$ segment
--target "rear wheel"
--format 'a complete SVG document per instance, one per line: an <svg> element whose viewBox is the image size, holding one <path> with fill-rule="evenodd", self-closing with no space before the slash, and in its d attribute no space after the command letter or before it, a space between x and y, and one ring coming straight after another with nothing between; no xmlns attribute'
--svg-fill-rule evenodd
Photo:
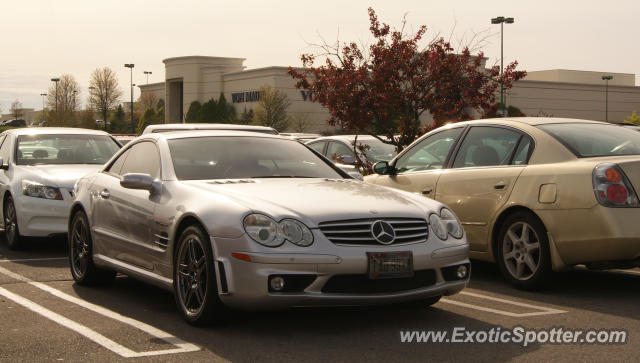
<svg viewBox="0 0 640 363"><path fill-rule="evenodd" d="M9 248L13 250L17 250L21 247L24 238L20 235L17 218L17 214L14 202L11 196L8 196L5 202L3 212L4 217L5 237Z"/></svg>
<svg viewBox="0 0 640 363"><path fill-rule="evenodd" d="M174 266L174 294L176 303L185 320L193 325L202 325L223 320L229 312L219 299L217 285L210 240L199 226L190 226L181 233L176 247L177 251Z"/></svg>
<svg viewBox="0 0 640 363"><path fill-rule="evenodd" d="M502 225L496 245L496 257L501 272L506 280L518 288L529 289L540 288L551 274L551 265L547 232L544 226L535 216L528 212L521 211L515 213L507 218Z"/></svg>
<svg viewBox="0 0 640 363"><path fill-rule="evenodd" d="M68 238L69 249L69 259L72 275L75 281L81 285L92 285L105 284L113 281L116 275L115 271L100 269L94 265L92 257L92 250L93 246L87 218L84 212L78 211L73 216Z"/></svg>

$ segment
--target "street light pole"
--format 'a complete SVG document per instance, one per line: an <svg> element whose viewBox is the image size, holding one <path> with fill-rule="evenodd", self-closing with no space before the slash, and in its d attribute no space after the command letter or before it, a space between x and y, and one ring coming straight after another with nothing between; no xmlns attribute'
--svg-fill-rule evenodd
<svg viewBox="0 0 640 363"><path fill-rule="evenodd" d="M133 90L132 73L134 66L134 64L125 64L124 66L130 69L131 86L130 89L130 99L131 103L130 104L131 124L131 133L135 133L134 119L133 116Z"/></svg>
<svg viewBox="0 0 640 363"><path fill-rule="evenodd" d="M45 106L45 96L48 94L44 93L39 94L42 96L42 118L41 123L45 121L46 121Z"/></svg>
<svg viewBox="0 0 640 363"><path fill-rule="evenodd" d="M146 76L146 83L148 84L149 75L153 73L150 71L145 71L143 72Z"/></svg>
<svg viewBox="0 0 640 363"><path fill-rule="evenodd" d="M605 81L605 121L609 122L608 121L608 81L613 79L613 76L609 75L603 75L601 79Z"/></svg>
<svg viewBox="0 0 640 363"><path fill-rule="evenodd" d="M500 87L500 98L502 113L502 117L506 117L506 99L504 91L504 80L502 80L504 67L503 64L503 57L504 59L503 52L504 47L503 34L503 29L504 23L510 24L514 23L514 18L511 17L507 18L501 16L491 19L491 24L501 24L501 42L500 73L501 78Z"/></svg>
<svg viewBox="0 0 640 363"><path fill-rule="evenodd" d="M56 113L56 122L58 122L59 115L58 114L58 83L60 80L60 78L51 78L51 82L55 82L55 95Z"/></svg>

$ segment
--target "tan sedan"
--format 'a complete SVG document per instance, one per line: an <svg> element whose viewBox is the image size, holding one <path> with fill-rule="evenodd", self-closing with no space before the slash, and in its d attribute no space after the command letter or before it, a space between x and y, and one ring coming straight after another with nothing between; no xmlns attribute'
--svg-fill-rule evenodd
<svg viewBox="0 0 640 363"><path fill-rule="evenodd" d="M640 265L640 203L635 189L640 187L640 133L610 124L592 121L552 118L508 118L455 123L432 131L416 141L390 162L379 162L373 167L377 174L366 177L365 181L420 194L448 205L461 220L470 245L472 258L497 262L504 277L516 286L527 288L539 286L552 271L583 263L590 268L630 268Z"/></svg>

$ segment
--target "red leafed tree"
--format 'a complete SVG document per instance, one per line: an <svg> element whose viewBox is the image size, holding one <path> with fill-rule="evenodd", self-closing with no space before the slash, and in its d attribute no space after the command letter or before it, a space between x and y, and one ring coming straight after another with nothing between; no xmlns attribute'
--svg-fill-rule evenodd
<svg viewBox="0 0 640 363"><path fill-rule="evenodd" d="M326 44L321 45L319 54L303 54L301 58L304 68L289 68L288 72L296 81L296 88L313 91L313 100L329 109L330 116L328 123L358 134L369 134L395 146L399 152L424 132L427 128L421 125L420 119L426 111L431 114L437 127L445 122L471 119L475 111L483 115L495 102L496 92L502 82L507 90L511 88L514 82L524 77L526 72L516 70L517 62L506 65L502 77L498 66L486 70L483 66L483 52L473 56L467 46L457 55L450 44L440 37L422 46L427 27L422 25L415 34L406 35L403 29L392 29L388 24L380 23L374 10L369 7L370 29L375 41L367 49L354 42L330 46ZM322 65L315 66L314 61L319 55L326 58Z"/></svg>

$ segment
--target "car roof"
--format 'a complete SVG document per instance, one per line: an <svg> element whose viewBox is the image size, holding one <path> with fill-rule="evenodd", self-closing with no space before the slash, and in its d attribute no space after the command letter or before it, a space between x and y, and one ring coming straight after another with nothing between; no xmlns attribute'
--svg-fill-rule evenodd
<svg viewBox="0 0 640 363"><path fill-rule="evenodd" d="M280 139L297 142L291 138L278 135L263 133L248 131L226 130L186 130L184 131L173 131L158 133L150 133L141 135L138 139L154 139L156 140L162 138L169 140L186 138L209 137L247 137L270 138Z"/></svg>
<svg viewBox="0 0 640 363"><path fill-rule="evenodd" d="M158 132L164 132L184 130L244 130L251 131L270 132L277 133L277 131L271 127L252 125L226 124L212 123L171 123L169 124L161 124L149 125L143 130L143 134Z"/></svg>
<svg viewBox="0 0 640 363"><path fill-rule="evenodd" d="M354 141L356 137L356 135L335 135L333 136L329 136L321 137L314 139L308 142L313 142L331 140L339 140L343 141L347 143L350 143ZM377 140L374 136L368 135L357 135L358 141ZM380 136L383 138L386 136Z"/></svg>
<svg viewBox="0 0 640 363"><path fill-rule="evenodd" d="M456 122L448 125L457 125L490 124L509 125L515 122L533 126L549 124L570 123L582 123L605 124L610 124L605 122L589 120L566 118L544 117L507 117L505 118L495 118L476 120Z"/></svg>
<svg viewBox="0 0 640 363"><path fill-rule="evenodd" d="M5 132L20 135L50 134L74 134L97 135L110 135L103 131L99 130L95 130L79 128L53 127L28 127L26 128L19 128L6 130Z"/></svg>

